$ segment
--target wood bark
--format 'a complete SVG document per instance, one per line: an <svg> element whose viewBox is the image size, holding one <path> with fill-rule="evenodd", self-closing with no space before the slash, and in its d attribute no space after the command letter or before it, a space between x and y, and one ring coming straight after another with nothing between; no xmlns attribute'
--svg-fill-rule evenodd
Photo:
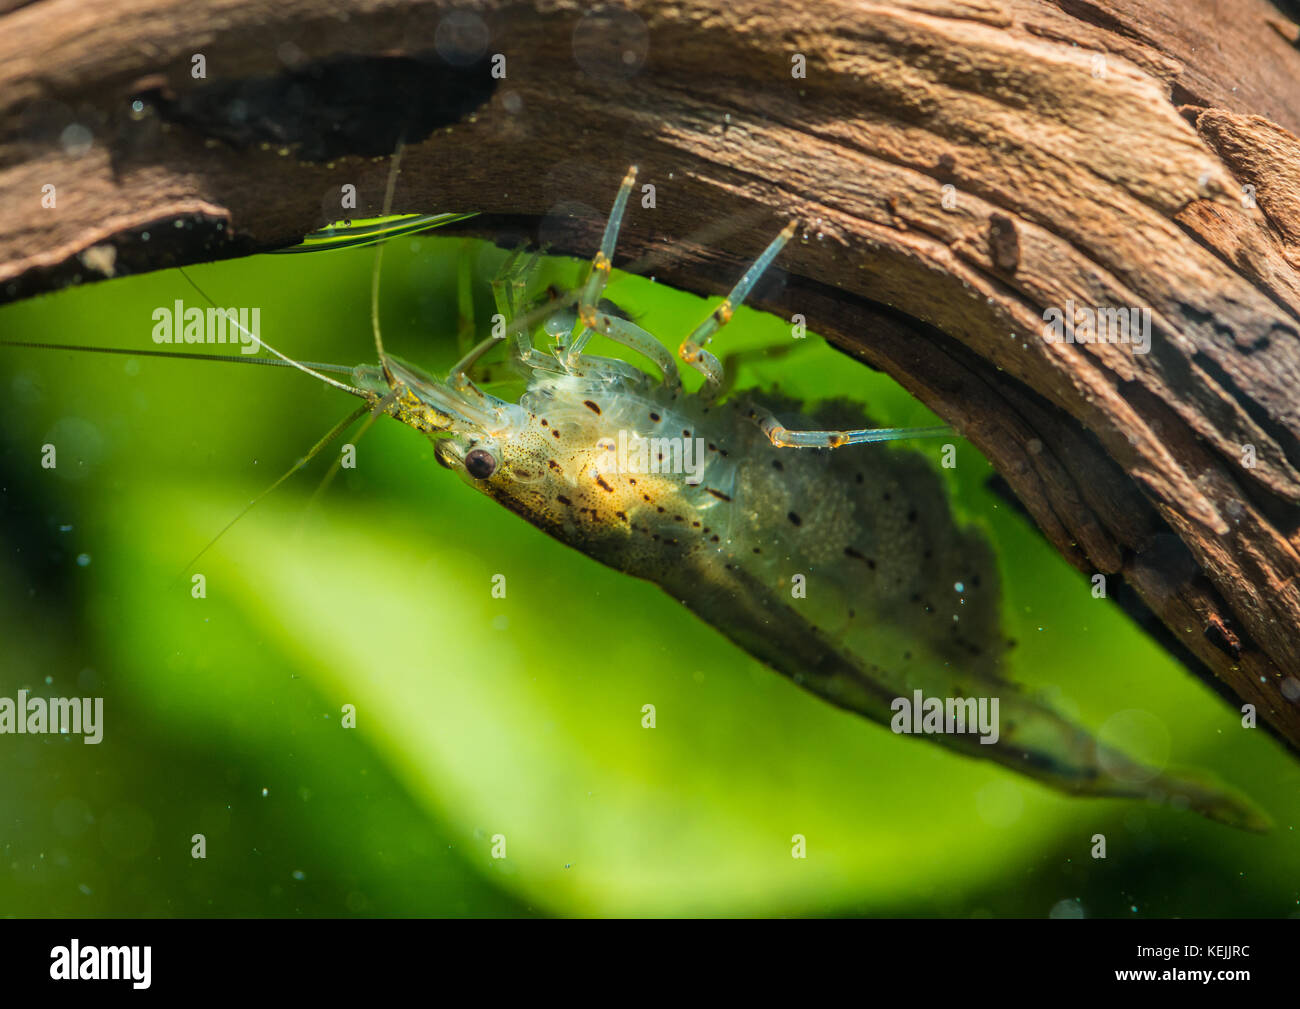
<svg viewBox="0 0 1300 1009"><path fill-rule="evenodd" d="M101 5L72 0L0 3L0 298L11 300L72 283L283 246L341 214L340 186L358 187L358 216L381 206L392 144L406 141L395 211L478 210L473 229L501 239L527 226L558 251L589 255L614 186L631 162L656 189L656 207L629 222L615 260L697 293L720 294L786 219L799 217L805 234L781 255L782 281L761 288L758 305L787 316L797 313L843 349L892 375L986 453L1056 549L1083 572L1105 574L1163 622L1168 636L1293 745L1300 744L1300 156L1300 57L1293 22L1265 0L1169 2L1150 0L668 0L591 5L573 0L463 4L382 0L123 0ZM1043 312L1070 305L1148 309L1152 347L1048 342ZM56 207L41 205L45 185L55 186Z"/></svg>

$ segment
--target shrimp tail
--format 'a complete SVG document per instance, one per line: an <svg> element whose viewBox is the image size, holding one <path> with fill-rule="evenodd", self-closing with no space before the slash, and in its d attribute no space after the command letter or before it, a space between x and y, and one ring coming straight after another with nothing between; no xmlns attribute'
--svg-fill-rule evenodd
<svg viewBox="0 0 1300 1009"><path fill-rule="evenodd" d="M668 590L716 628L778 672L836 706L887 727L896 721L895 704L917 692L930 697L971 697L985 693L1000 704L994 712L1000 729L982 739L977 734L927 733L926 739L967 756L991 760L1064 794L1083 797L1140 799L1188 810L1225 825L1261 834L1273 826L1268 815L1248 798L1204 770L1156 769L1105 743L1013 683L994 676L962 677L960 685L948 663L920 661L906 670L885 667L841 647L760 582L733 564L725 569L698 569Z"/></svg>
<svg viewBox="0 0 1300 1009"><path fill-rule="evenodd" d="M1268 833L1274 825L1270 816L1246 795L1207 770L1188 768L1170 768L1147 783L1142 797L1178 808L1186 808L1218 823L1257 834Z"/></svg>
<svg viewBox="0 0 1300 1009"><path fill-rule="evenodd" d="M1255 833L1267 833L1273 825L1269 815L1252 800L1207 770L1188 768L1155 768L1094 737L1087 729L1066 718L1050 706L1024 693L1018 686L1004 681L996 689L1001 701L1002 734L996 745L984 746L970 737L935 737L937 741L971 755L987 757L1066 794L1089 797L1138 799L1191 811L1216 822Z"/></svg>

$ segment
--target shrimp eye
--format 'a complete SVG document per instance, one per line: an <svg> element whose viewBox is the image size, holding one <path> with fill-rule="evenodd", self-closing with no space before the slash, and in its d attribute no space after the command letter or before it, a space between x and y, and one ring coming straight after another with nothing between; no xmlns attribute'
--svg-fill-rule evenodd
<svg viewBox="0 0 1300 1009"><path fill-rule="evenodd" d="M464 458L464 464L467 471L471 476L480 479L486 479L493 474L497 466L497 462L494 456L486 450L479 448L468 451Z"/></svg>

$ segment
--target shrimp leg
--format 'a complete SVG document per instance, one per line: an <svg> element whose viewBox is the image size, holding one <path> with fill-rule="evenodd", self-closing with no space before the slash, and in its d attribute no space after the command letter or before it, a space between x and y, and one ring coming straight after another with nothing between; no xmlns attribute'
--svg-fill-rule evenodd
<svg viewBox="0 0 1300 1009"><path fill-rule="evenodd" d="M522 248L512 253L491 283L495 307L499 315L509 323L515 321L519 313L527 283L526 279L538 260L541 252L535 252L520 264ZM554 362L546 355L534 348L526 326L517 326L514 330L516 352L521 363L528 368L554 368Z"/></svg>
<svg viewBox="0 0 1300 1009"><path fill-rule="evenodd" d="M612 269L612 258L629 196L636 179L637 169L633 165L624 177L605 227L601 245L592 260L590 271L582 290L579 302L578 317L584 327L568 350L566 363L573 366L594 331L598 331L599 304Z"/></svg>
<svg viewBox="0 0 1300 1009"><path fill-rule="evenodd" d="M731 319L735 308L742 304L757 282L796 230L796 222L791 220L745 272L729 294L691 334L680 345L678 353L682 360L704 376L705 384L701 387L699 395L708 402L716 398L722 386L724 375L723 367L715 356L704 349L714 334Z"/></svg>
<svg viewBox="0 0 1300 1009"><path fill-rule="evenodd" d="M653 361L661 371L664 385L670 389L680 386L680 376L675 362L670 352L652 335L629 321L596 309L592 313L589 328L584 329L584 334L597 332L640 353Z"/></svg>
<svg viewBox="0 0 1300 1009"><path fill-rule="evenodd" d="M951 429L946 426L899 428L853 429L839 431L825 430L803 431L790 431L771 413L754 404L749 404L747 416L758 425L774 446L781 448L837 448L845 445L951 435Z"/></svg>

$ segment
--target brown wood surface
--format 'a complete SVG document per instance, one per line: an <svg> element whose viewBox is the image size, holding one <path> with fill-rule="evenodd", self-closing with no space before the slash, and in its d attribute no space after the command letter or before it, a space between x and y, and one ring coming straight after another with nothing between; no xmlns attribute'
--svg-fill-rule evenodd
<svg viewBox="0 0 1300 1009"><path fill-rule="evenodd" d="M0 299L9 300L72 283L285 245L339 215L340 185L357 185L360 213L380 207L392 138L407 139L394 210L480 210L474 229L501 237L526 216L557 250L588 254L621 171L632 162L657 189L655 210L637 210L623 236L618 263L639 260L663 282L718 294L791 215L806 227L780 258L786 282L764 288L762 307L807 317L809 327L895 377L985 452L1057 549L1081 570L1121 580L1211 674L1292 744L1300 744L1300 148L1300 60L1294 24L1265 0L900 0L872 3L843 0L667 0L592 7L574 0L474 4L450 21L451 4L378 0L117 0L0 2ZM1149 308L1152 349L1045 342L1044 309L1076 305ZM448 70L447 39L482 40L483 57L506 56L506 79L493 81L483 63ZM192 78L192 54L205 55L207 79ZM41 207L43 185L56 185L57 207ZM792 78L793 55L806 57L807 78ZM352 85L359 79L390 83L375 94Z"/></svg>

